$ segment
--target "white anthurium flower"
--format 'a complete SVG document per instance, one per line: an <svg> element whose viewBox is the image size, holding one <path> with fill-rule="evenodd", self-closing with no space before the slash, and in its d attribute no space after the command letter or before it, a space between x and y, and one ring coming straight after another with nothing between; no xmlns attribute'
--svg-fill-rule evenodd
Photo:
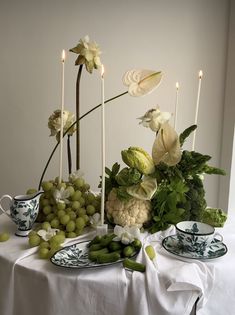
<svg viewBox="0 0 235 315"><path fill-rule="evenodd" d="M83 173L80 169L76 171L69 175L69 180L70 182L74 182L75 180L79 178L83 178L84 176L84 171Z"/></svg>
<svg viewBox="0 0 235 315"><path fill-rule="evenodd" d="M43 229L40 230L36 233L45 241L49 241L51 238L52 237L57 234L57 233L59 230L60 229L56 229L48 228L47 231Z"/></svg>
<svg viewBox="0 0 235 315"><path fill-rule="evenodd" d="M181 155L182 155L180 146L179 137L177 133L174 129L174 128L169 125L169 123L165 122L162 126L159 131L154 142L152 150L152 157L155 164L156 165L157 165L161 162L165 163L169 166L173 166L177 164L181 159Z"/></svg>
<svg viewBox="0 0 235 315"><path fill-rule="evenodd" d="M171 113L167 112L161 112L158 106L154 109L155 108L151 109L144 114L144 116L137 118L141 120L139 124L141 124L145 127L150 128L152 131L157 132L158 132L161 127L164 123L169 121L172 115Z"/></svg>
<svg viewBox="0 0 235 315"><path fill-rule="evenodd" d="M68 204L69 202L68 198L70 197L70 190L68 189L66 189L63 187L62 186L60 190L56 189L53 194L53 196L56 202L59 203L64 203Z"/></svg>
<svg viewBox="0 0 235 315"><path fill-rule="evenodd" d="M101 217L100 213L96 213L90 217L90 222L93 227L97 227L101 222Z"/></svg>
<svg viewBox="0 0 235 315"><path fill-rule="evenodd" d="M162 73L161 71L155 72L157 71L148 70L134 69L126 72L123 77L123 84L127 86L128 86L128 91L131 96L135 96L136 97L145 95L150 93L158 86L161 81L162 77Z"/></svg>
<svg viewBox="0 0 235 315"><path fill-rule="evenodd" d="M114 234L117 236L112 240L115 241L120 241L124 244L126 245L131 243L136 239L140 239L140 230L139 228L135 226L129 227L128 226L122 227L118 225L117 224L114 228Z"/></svg>

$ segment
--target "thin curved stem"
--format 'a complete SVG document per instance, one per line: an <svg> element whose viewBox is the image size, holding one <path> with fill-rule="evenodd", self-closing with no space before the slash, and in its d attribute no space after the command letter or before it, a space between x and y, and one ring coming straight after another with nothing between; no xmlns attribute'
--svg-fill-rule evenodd
<svg viewBox="0 0 235 315"><path fill-rule="evenodd" d="M83 66L83 64L81 64L78 71L76 85L76 121L80 120L79 119L80 113L80 82ZM79 124L77 124L76 131L76 169L78 170L80 167L80 128Z"/></svg>
<svg viewBox="0 0 235 315"><path fill-rule="evenodd" d="M71 135L68 134L67 141L67 147L68 163L68 173L71 174L72 172L72 161L71 152L70 139Z"/></svg>
<svg viewBox="0 0 235 315"><path fill-rule="evenodd" d="M58 141L52 151L46 164L42 174L40 180L38 188L38 190L40 190L43 179L50 162L56 150L60 143L60 141ZM63 133L63 138L75 124L78 124L78 122L89 114L101 106L101 103L100 103L84 114L77 120ZM109 99L104 102L105 104L111 102L111 101L116 99L128 93L128 91L126 91L116 96Z"/></svg>

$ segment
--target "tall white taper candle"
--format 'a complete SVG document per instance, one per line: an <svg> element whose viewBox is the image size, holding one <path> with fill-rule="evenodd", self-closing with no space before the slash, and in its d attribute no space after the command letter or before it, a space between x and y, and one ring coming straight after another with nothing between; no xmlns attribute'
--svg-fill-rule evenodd
<svg viewBox="0 0 235 315"><path fill-rule="evenodd" d="M176 131L177 122L178 108L178 104L179 88L179 84L180 83L176 82L176 92L175 107L175 113L174 117L175 115L174 122L174 128Z"/></svg>
<svg viewBox="0 0 235 315"><path fill-rule="evenodd" d="M104 223L104 216L105 198L105 110L104 105L105 107L104 98L104 67L102 64L101 71L101 88L102 100L101 111L102 117L101 115L102 127L102 189L101 194L102 192L101 199L101 225L105 224Z"/></svg>
<svg viewBox="0 0 235 315"><path fill-rule="evenodd" d="M201 84L203 73L201 69L199 72L198 92L197 95L196 110L195 115L195 119L194 124L197 125L198 118L199 106L200 98L201 88ZM195 149L196 133L196 129L193 134L192 150L194 151Z"/></svg>
<svg viewBox="0 0 235 315"><path fill-rule="evenodd" d="M64 79L65 55L65 49L64 51L63 49L61 58L62 64L62 75L61 92L61 116L60 133L60 152L59 169L59 183L61 183L62 177L63 156L63 124L64 124L63 120L64 102Z"/></svg>

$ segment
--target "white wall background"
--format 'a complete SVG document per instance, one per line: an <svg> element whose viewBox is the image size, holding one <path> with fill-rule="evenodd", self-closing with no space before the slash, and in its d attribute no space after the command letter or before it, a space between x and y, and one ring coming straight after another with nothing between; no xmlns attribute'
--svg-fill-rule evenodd
<svg viewBox="0 0 235 315"><path fill-rule="evenodd" d="M154 93L143 98L133 98L127 95L106 106L107 158L107 166L111 166L115 161L121 162L120 151L132 145L140 146L150 152L155 134L139 125L136 119L158 103L163 111L174 111L175 89L175 82L180 81L178 132L180 132L194 122L194 117L198 80L198 72L201 68L204 73L202 86L196 147L198 151L211 155L213 165L219 166L222 134L222 122L225 82L229 9L229 1L213 0L96 0L79 1L71 0L38 1L34 0L0 0L0 36L1 40L0 59L1 68L0 75L0 177L0 193L23 194L28 187L37 187L39 179L47 159L55 143L55 139L49 137L47 122L49 115L60 106L61 67L60 56L63 48L67 50L77 44L80 38L87 34L100 45L103 52L102 59L106 69L105 84L106 99L126 90L121 80L125 71L132 68L141 68L161 70L165 73L162 84ZM97 190L101 168L100 112L96 111L81 122L81 167L85 173L86 180L90 183L93 190ZM91 75L86 72L82 75L81 115L100 102L100 77L97 71ZM77 69L74 65L76 56L70 52L66 61L66 71L65 98L66 108L75 113L75 82ZM219 177L213 176L205 180L208 204L215 207L218 203ZM51 179L58 175L58 152L49 167L46 178ZM190 139L184 148L190 149L192 143ZM67 165L64 165L64 177L67 177Z"/></svg>

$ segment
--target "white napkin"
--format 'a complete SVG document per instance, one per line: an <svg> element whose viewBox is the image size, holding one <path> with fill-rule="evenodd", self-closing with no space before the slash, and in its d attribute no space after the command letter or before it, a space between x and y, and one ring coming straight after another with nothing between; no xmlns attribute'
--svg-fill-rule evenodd
<svg viewBox="0 0 235 315"><path fill-rule="evenodd" d="M174 226L163 232L159 232L152 235L148 236L143 239L143 247L136 260L146 264L146 272L142 274L138 272L133 272L131 276L131 285L129 293L131 300L129 307L129 314L153 314L158 313L162 315L168 314L181 315L190 313L194 304L198 297L200 298L196 308L200 309L205 304L213 288L214 271L212 266L208 267L205 263L199 261L189 262L183 262L169 255L161 245L162 239L170 234L174 234ZM148 244L152 244L157 253L156 260L157 264L150 260L144 249Z"/></svg>

